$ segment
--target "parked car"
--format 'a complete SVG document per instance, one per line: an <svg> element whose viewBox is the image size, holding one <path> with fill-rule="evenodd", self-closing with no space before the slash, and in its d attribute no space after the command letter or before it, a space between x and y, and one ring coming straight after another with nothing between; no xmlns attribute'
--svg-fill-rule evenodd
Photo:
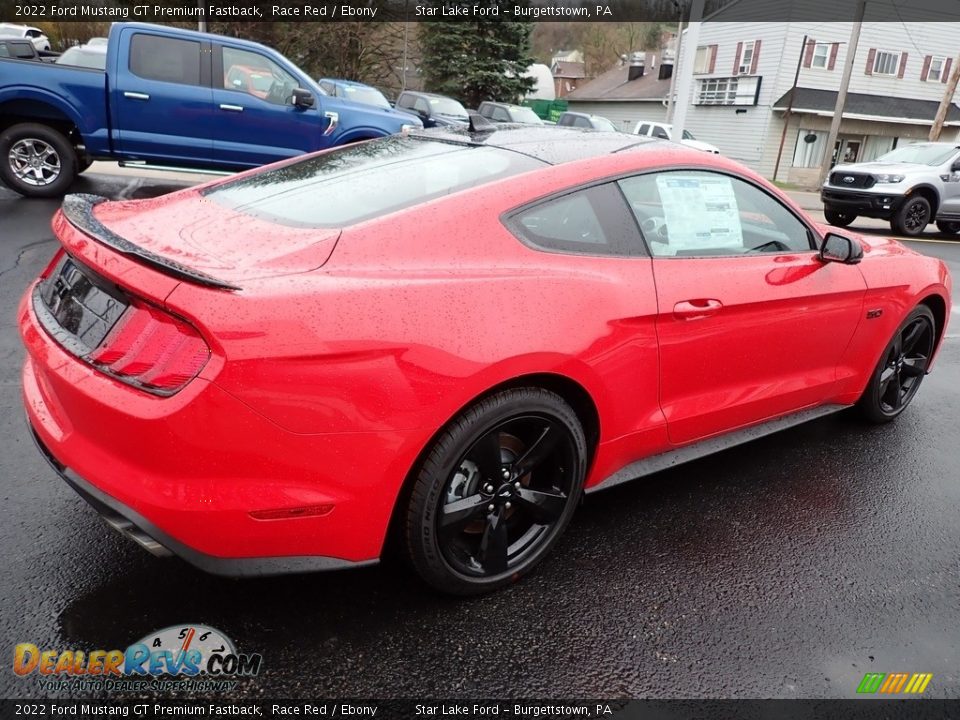
<svg viewBox="0 0 960 720"><path fill-rule="evenodd" d="M516 123L532 125L543 125L544 121L529 107L497 102L486 101L479 104L478 111L480 115L496 123Z"/></svg>
<svg viewBox="0 0 960 720"><path fill-rule="evenodd" d="M891 422L910 404L934 361L951 314L951 279L946 263L885 238L833 233L756 173L723 157L621 134L561 128L505 127L485 134L453 129L409 133L292 160L154 199L113 202L87 195L68 196L52 224L61 247L21 301L17 320L28 353L22 373L24 408L37 444L59 474L127 534L154 552L173 552L207 571L235 575L307 571L376 563L389 537L430 584L449 593L472 594L505 586L533 569L554 546L586 492L596 491L852 406L873 423Z"/></svg>
<svg viewBox="0 0 960 720"><path fill-rule="evenodd" d="M641 120L634 127L633 133L642 136L669 140L673 140L673 129L671 124ZM697 140L688 130L684 129L680 141L683 145L706 152L715 154L719 154L719 150L716 146Z"/></svg>
<svg viewBox="0 0 960 720"><path fill-rule="evenodd" d="M608 119L602 116L570 111L561 114L556 121L557 126L573 127L585 129L591 129L603 131L614 132L618 131L614 124Z"/></svg>
<svg viewBox="0 0 960 720"><path fill-rule="evenodd" d="M109 39L105 37L93 37L88 40L85 44L90 47L107 47L109 43Z"/></svg>
<svg viewBox="0 0 960 720"><path fill-rule="evenodd" d="M98 46L83 45L69 48L60 55L55 61L56 64L100 70L105 70L107 59L107 48Z"/></svg>
<svg viewBox="0 0 960 720"><path fill-rule="evenodd" d="M897 148L871 162L835 165L821 190L825 218L833 225L846 228L860 216L889 220L893 231L900 235L915 236L924 231L930 222L936 222L937 229L946 234L960 234L960 144L940 142L912 144Z"/></svg>
<svg viewBox="0 0 960 720"><path fill-rule="evenodd" d="M393 109L386 97L375 87L358 82L338 79L322 78L317 81L321 88L329 95L387 110Z"/></svg>
<svg viewBox="0 0 960 720"><path fill-rule="evenodd" d="M404 91L398 97L395 105L396 109L405 111L419 118L425 127L463 126L469 124L469 114L462 104L452 98L431 93L410 91Z"/></svg>
<svg viewBox="0 0 960 720"><path fill-rule="evenodd" d="M165 26L117 22L111 26L104 73L65 64L70 56L55 66L0 58L0 179L12 189L26 196L49 197L62 195L90 159L114 160L143 166L227 170L240 170L322 149L421 127L422 122L405 114L391 114L326 95L312 79L279 53L253 42ZM97 47L84 46L75 57L99 59ZM239 86L234 83L236 67L243 78Z"/></svg>
<svg viewBox="0 0 960 720"><path fill-rule="evenodd" d="M7 23L0 23L0 37L15 38L21 38L29 40L33 45L37 51L49 51L51 47L48 37L38 28L19 24Z"/></svg>

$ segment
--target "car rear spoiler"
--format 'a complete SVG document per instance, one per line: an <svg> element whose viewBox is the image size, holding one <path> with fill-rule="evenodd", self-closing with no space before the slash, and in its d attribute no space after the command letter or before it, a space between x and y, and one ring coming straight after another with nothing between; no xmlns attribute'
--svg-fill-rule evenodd
<svg viewBox="0 0 960 720"><path fill-rule="evenodd" d="M122 254L132 257L151 267L158 269L169 275L186 281L213 288L236 291L241 288L218 279L142 248L115 233L101 223L94 215L93 210L99 204L108 201L105 197L89 194L70 194L63 199L62 212L67 221L74 227L104 245Z"/></svg>

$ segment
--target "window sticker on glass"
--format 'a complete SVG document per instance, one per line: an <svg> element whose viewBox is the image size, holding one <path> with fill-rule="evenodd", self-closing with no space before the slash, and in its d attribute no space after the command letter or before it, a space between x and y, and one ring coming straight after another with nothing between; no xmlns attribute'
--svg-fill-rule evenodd
<svg viewBox="0 0 960 720"><path fill-rule="evenodd" d="M660 195L671 246L679 250L715 249L720 248L743 248L743 236L735 193L730 178L719 176L687 176L671 174L657 176L657 184Z"/></svg>

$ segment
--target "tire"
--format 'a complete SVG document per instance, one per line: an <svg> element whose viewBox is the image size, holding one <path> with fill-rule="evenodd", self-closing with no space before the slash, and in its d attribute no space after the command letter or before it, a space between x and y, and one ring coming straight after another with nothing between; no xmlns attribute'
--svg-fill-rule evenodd
<svg viewBox="0 0 960 720"><path fill-rule="evenodd" d="M941 233L948 234L960 234L960 221L952 221L938 220L936 223L937 228Z"/></svg>
<svg viewBox="0 0 960 720"><path fill-rule="evenodd" d="M861 416L874 423L887 423L898 417L913 399L922 381L934 349L936 326L932 311L926 305L919 305L903 321L886 347L857 406Z"/></svg>
<svg viewBox="0 0 960 720"><path fill-rule="evenodd" d="M549 552L570 521L580 499L586 469L587 447L583 429L574 411L559 395L538 387L504 390L473 405L454 420L433 443L416 475L405 512L404 543L407 557L418 574L430 585L443 592L458 595L474 595L502 588L532 570Z"/></svg>
<svg viewBox="0 0 960 720"><path fill-rule="evenodd" d="M932 215L930 202L923 196L918 195L907 199L896 212L891 220L891 226L894 232L900 235L911 237L916 236L923 232L932 219Z"/></svg>
<svg viewBox="0 0 960 720"><path fill-rule="evenodd" d="M93 164L94 160L88 156L84 155L77 156L76 174L79 175L86 171Z"/></svg>
<svg viewBox="0 0 960 720"><path fill-rule="evenodd" d="M70 141L58 131L46 125L31 123L22 123L8 128L0 134L0 178L11 189L27 197L49 198L63 196L76 177L77 169L76 153ZM39 166L31 165L35 160Z"/></svg>
<svg viewBox="0 0 960 720"><path fill-rule="evenodd" d="M825 206L823 211L826 221L831 225L839 227L846 227L853 223L858 217L856 214L838 210Z"/></svg>

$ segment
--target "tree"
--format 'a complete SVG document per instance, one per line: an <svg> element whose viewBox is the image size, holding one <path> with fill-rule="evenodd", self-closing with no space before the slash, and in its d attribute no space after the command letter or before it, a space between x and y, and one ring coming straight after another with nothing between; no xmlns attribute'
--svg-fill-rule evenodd
<svg viewBox="0 0 960 720"><path fill-rule="evenodd" d="M435 21L424 24L420 31L420 43L426 86L428 90L456 97L472 108L484 100L517 101L534 87L535 80L523 75L534 62L530 48L531 22L502 20L512 15L511 8L518 3L513 0L494 0L489 4L499 9L499 18L488 21L461 20L453 22Z"/></svg>

